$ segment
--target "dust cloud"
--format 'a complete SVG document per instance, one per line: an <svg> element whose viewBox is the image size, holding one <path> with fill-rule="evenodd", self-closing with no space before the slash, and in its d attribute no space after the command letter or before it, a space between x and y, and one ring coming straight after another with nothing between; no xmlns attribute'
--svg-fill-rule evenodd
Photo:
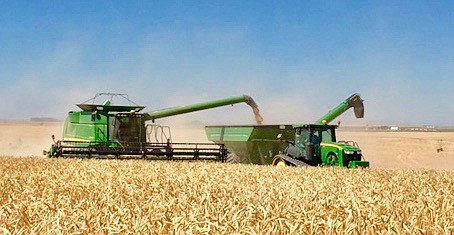
<svg viewBox="0 0 454 235"><path fill-rule="evenodd" d="M0 143L0 155L5 156L43 156L43 150L49 150L53 142L50 135L55 135L57 139L61 139L61 135L63 127L63 123L59 122L40 122L18 121L10 121L6 122L0 121L0 137L2 140Z"/></svg>

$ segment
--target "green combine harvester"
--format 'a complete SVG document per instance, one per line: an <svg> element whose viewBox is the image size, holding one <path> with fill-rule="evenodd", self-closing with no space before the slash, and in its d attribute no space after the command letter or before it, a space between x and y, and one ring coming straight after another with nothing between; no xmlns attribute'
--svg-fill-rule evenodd
<svg viewBox="0 0 454 235"><path fill-rule="evenodd" d="M369 162L363 160L362 152L357 144L352 141L337 141L335 131L338 126L327 124L352 107L357 118L362 118L364 115L364 109L363 102L358 94L354 94L318 120L313 124L279 125L247 126L206 126L206 131L208 139L218 144L224 144L227 148L229 152L227 158L227 162L236 162L240 163L283 166L334 166L354 168L355 167L369 167Z"/></svg>
<svg viewBox="0 0 454 235"><path fill-rule="evenodd" d="M244 95L191 105L165 109L144 113L140 113L146 106L140 106L131 101L125 94L101 93L81 104L76 105L82 110L69 112L64 124L63 135L63 140L55 141L55 136L51 136L54 141L49 151L43 153L49 157L109 158L125 159L132 158L155 159L195 160L200 159L225 161L227 150L224 144L220 143L172 143L170 129L169 127L145 123L150 120L153 124L155 120L166 117L244 102L251 106L255 113L258 109L256 104L251 97ZM112 105L113 98L120 98L127 101L129 105ZM110 98L101 104L94 104L98 100L106 96Z"/></svg>

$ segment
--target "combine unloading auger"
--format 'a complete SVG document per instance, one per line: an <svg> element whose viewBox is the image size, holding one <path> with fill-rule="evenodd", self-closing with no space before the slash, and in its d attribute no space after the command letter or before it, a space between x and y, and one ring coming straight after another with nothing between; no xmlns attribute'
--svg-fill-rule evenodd
<svg viewBox="0 0 454 235"><path fill-rule="evenodd" d="M149 112L144 115L145 120L150 120L154 122L157 119L177 115L208 109L229 105L233 105L234 104L243 102L247 104L252 108L255 115L256 120L259 125L262 123L263 119L258 112L258 107L254 100L250 96L246 95L240 95L242 96L237 96L218 100L205 102L191 105L170 108Z"/></svg>

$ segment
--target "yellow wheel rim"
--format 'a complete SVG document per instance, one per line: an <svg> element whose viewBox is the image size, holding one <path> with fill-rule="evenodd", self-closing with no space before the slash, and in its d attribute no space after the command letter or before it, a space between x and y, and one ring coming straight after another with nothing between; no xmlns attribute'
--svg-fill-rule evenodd
<svg viewBox="0 0 454 235"><path fill-rule="evenodd" d="M276 166L281 167L285 167L286 165L285 161L281 160L276 164Z"/></svg>

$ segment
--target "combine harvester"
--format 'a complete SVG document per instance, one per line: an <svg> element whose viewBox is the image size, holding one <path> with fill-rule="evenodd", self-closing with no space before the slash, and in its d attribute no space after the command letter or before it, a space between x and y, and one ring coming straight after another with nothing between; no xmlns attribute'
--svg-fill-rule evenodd
<svg viewBox="0 0 454 235"><path fill-rule="evenodd" d="M165 109L146 113L139 113L146 107L135 104L124 94L100 93L93 98L81 104L76 105L82 110L69 112L64 124L63 135L63 140L55 141L55 135L51 136L54 141L49 151L43 153L49 157L109 158L120 159L140 158L145 159L158 159L195 160L199 159L225 161L227 153L226 145L219 143L172 143L170 127L153 124L146 124L147 120L153 122L157 119L192 112L244 102L251 106L258 122L262 120L258 112L258 107L251 97L244 95L207 102L191 105ZM128 101L130 105L112 105L111 103L114 97L120 97ZM96 100L106 96L111 97L102 104L95 104Z"/></svg>
<svg viewBox="0 0 454 235"><path fill-rule="evenodd" d="M364 110L363 101L358 94L354 94L318 120L313 124L279 125L247 126L206 126L205 128L208 139L218 144L224 144L228 149L229 153L227 157L227 162L234 162L250 164L285 166L334 166L354 168L357 167L369 167L369 162L363 160L362 153L355 141L336 141L335 129L339 126L327 124L352 107L357 118L362 118L364 115Z"/></svg>

